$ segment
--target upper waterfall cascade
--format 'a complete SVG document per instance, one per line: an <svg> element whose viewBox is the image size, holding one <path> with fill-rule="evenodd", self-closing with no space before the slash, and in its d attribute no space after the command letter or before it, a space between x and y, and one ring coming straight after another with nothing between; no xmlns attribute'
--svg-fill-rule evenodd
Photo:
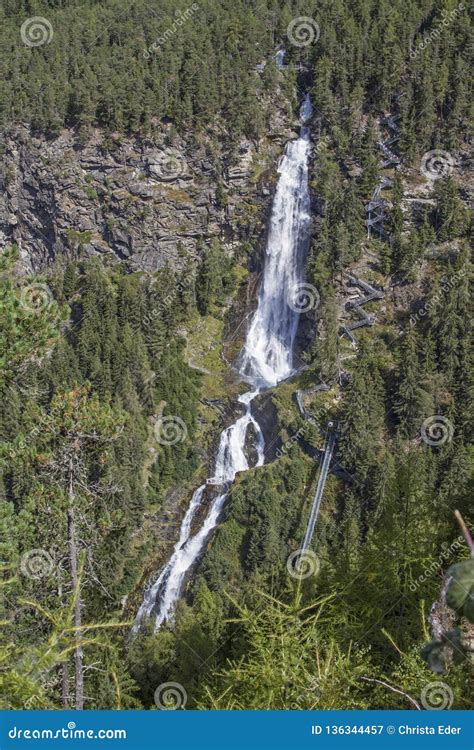
<svg viewBox="0 0 474 750"><path fill-rule="evenodd" d="M308 124L312 114L311 100L307 94L300 109L301 128L299 138L288 143L278 169L279 177L273 202L267 241L263 279L259 294L257 308L252 320L240 358L239 370L243 379L251 384L253 389L239 397L239 402L244 406L244 414L222 432L216 457L213 477L195 491L181 525L180 535L171 557L145 595L137 615L133 630L137 630L144 619L156 615L156 629L172 617L174 606L180 595L185 575L201 555L210 534L217 524L226 499L228 490L237 473L250 468L246 450L247 429L252 425L256 438L257 458L253 465L258 467L264 463L265 442L259 424L252 414L252 402L261 390L273 386L290 376L294 370L293 349L298 326L299 313L294 301L296 293L304 278L304 269L310 233L310 200L308 184L308 164L310 149L310 132ZM192 525L202 501L205 489L208 484L223 486L223 490L215 497L199 530L191 536Z"/></svg>

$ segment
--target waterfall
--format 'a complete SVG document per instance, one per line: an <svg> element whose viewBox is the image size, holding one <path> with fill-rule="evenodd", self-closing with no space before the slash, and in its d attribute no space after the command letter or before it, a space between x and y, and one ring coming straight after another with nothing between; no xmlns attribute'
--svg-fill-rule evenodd
<svg viewBox="0 0 474 750"><path fill-rule="evenodd" d="M259 295L258 306L247 335L242 359L241 372L244 377L258 387L270 387L288 377L293 372L293 346L299 319L296 298L304 276L304 264L309 237L310 213L310 202L308 184L309 129L305 124L311 115L312 109L308 96L302 105L300 114L303 124L299 138L287 144L285 153L279 167L279 178L272 208L266 251L264 276Z"/></svg>
<svg viewBox="0 0 474 750"><path fill-rule="evenodd" d="M278 169L279 177L272 208L267 242L263 280L259 293L257 309L252 320L241 355L239 371L243 379L251 384L252 389L238 398L245 410L244 414L222 432L216 457L213 477L195 491L181 525L180 535L171 557L151 587L146 591L133 628L136 633L143 619L156 615L155 629L172 617L174 606L180 595L185 575L202 553L209 536L217 524L229 490L237 472L248 470L249 465L245 450L248 427L252 425L256 435L257 459L254 466L263 465L265 444L262 432L251 411L252 402L261 390L275 385L293 373L293 348L298 326L299 313L296 299L304 278L304 268L310 233L310 201L308 183L308 162L310 147L309 121L313 109L307 95L300 109L301 128L299 138L288 143ZM191 526L208 484L222 486L223 491L215 497L199 530L191 537Z"/></svg>

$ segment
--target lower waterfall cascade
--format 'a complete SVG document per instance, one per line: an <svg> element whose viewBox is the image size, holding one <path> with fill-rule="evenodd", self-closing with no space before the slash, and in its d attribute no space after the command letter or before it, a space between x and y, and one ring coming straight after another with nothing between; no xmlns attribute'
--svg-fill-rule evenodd
<svg viewBox="0 0 474 750"><path fill-rule="evenodd" d="M258 304L250 325L239 361L239 371L242 379L252 388L237 399L244 408L244 414L222 432L216 456L213 476L195 491L181 524L180 535L170 558L150 587L146 590L133 627L135 633L146 619L155 616L155 631L172 618L174 607L181 593L185 576L202 554L210 535L217 525L231 485L237 473L251 468L245 451L247 431L251 424L255 434L256 460L252 466L260 466L264 464L265 443L262 431L252 412L252 402L261 391L276 385L294 373L293 352L300 314L295 299L304 279L305 263L310 235L310 199L308 181L308 164L311 147L309 121L312 115L312 104L307 94L300 108L300 136L287 144L278 169L279 177L273 201L266 246L263 279L258 298ZM223 489L213 500L199 530L191 536L193 522L202 502L207 485L217 485Z"/></svg>

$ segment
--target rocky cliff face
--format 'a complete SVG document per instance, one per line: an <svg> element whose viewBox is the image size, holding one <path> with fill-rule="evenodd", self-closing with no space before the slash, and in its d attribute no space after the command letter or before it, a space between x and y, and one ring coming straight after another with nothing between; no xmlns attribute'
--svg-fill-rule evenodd
<svg viewBox="0 0 474 750"><path fill-rule="evenodd" d="M22 127L6 138L2 161L2 195L0 199L0 244L17 243L25 271L43 270L58 256L83 257L101 255L109 259L126 261L130 268L153 271L168 263L179 270L186 258L197 255L199 241L208 242L217 237L231 250L234 244L253 237L260 229L270 198L277 160L285 142L292 134L288 128L289 116L281 111L274 114L269 134L258 144L245 141L231 150L223 145L218 133L208 133L192 143L173 134L170 126L163 126L154 140L110 135L94 131L86 144L79 144L73 131L63 131L57 139L49 140Z"/></svg>

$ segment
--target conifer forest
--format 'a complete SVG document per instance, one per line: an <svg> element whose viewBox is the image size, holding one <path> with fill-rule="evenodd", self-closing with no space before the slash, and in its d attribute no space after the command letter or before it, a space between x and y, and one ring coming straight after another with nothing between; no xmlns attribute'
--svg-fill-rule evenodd
<svg viewBox="0 0 474 750"><path fill-rule="evenodd" d="M0 709L278 709L472 709L474 690L474 488L472 302L473 178L472 5L452 0L62 0L3 0L1 17L0 164Z"/></svg>

